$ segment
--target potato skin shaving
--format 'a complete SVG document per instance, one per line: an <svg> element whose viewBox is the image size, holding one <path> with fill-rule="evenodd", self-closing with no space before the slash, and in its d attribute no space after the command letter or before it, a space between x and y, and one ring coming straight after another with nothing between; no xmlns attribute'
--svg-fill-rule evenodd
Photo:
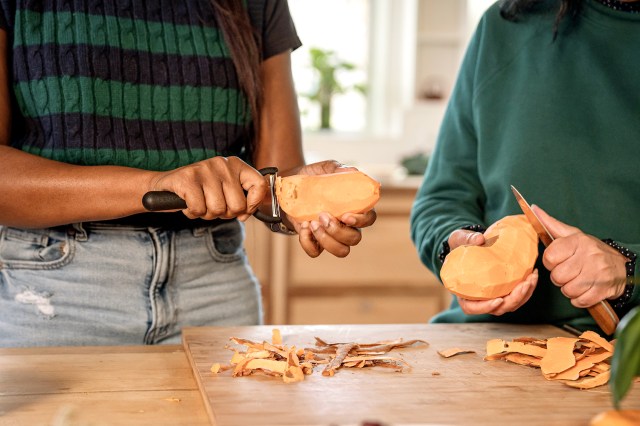
<svg viewBox="0 0 640 426"><path fill-rule="evenodd" d="M211 372L215 374L231 369L233 377L238 377L259 374L281 378L286 383L293 383L303 381L305 376L312 374L315 367L319 365L325 365L322 376L333 376L340 368L353 368L378 367L391 368L400 372L411 367L402 358L385 355L394 349L410 347L419 343L429 345L426 341L418 339L408 340L399 339L392 341L365 343L348 342L344 343L328 343L321 339L316 337L316 347L299 349L294 346L288 346L282 343L282 337L278 329L274 329L272 335L272 342L258 342L231 336L230 341L236 345L245 346L242 350L235 347L226 347L234 352L229 364L214 363L211 368Z"/></svg>
<svg viewBox="0 0 640 426"><path fill-rule="evenodd" d="M546 339L537 339L529 337L520 337L508 342L501 339L492 339L487 342L485 361L491 361L501 359L510 362L531 367L540 368L543 375L547 380L557 380L568 386L579 389L590 389L607 384L610 376L610 367L608 363L613 355L614 341L609 342L594 332L589 331L584 333L577 338L557 337Z"/></svg>

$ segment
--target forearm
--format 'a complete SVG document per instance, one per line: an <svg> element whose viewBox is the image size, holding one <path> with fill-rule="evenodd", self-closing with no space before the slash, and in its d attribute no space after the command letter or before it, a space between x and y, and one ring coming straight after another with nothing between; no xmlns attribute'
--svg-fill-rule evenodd
<svg viewBox="0 0 640 426"><path fill-rule="evenodd" d="M0 170L0 224L5 225L30 228L39 228L83 221L112 219L146 211L141 203L142 195L151 188L151 182L158 172L115 166L77 166L50 160L26 153L7 146L0 146L0 160L3 166Z"/></svg>
<svg viewBox="0 0 640 426"><path fill-rule="evenodd" d="M417 249L422 262L433 272L438 274L441 266L440 255L442 248L442 244L454 230L471 225L485 225L483 209L484 203L484 193L472 166L472 161L454 163L446 160L441 153L444 146L432 155L431 163L415 199L411 213L410 220L411 237Z"/></svg>

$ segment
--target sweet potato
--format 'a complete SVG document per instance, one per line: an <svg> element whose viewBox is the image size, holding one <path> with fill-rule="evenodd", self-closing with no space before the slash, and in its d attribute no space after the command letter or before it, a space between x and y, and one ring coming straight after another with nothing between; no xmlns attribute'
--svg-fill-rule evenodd
<svg viewBox="0 0 640 426"><path fill-rule="evenodd" d="M299 222L317 220L320 212L327 212L338 218L345 213L362 213L372 209L380 197L380 183L362 172L356 171L318 175L297 175L285 177L278 177L275 187L280 209Z"/></svg>
<svg viewBox="0 0 640 426"><path fill-rule="evenodd" d="M640 424L640 410L625 409L627 410L610 410L600 413L590 421L589 426L632 426Z"/></svg>
<svg viewBox="0 0 640 426"><path fill-rule="evenodd" d="M522 282L532 271L538 254L538 239L537 234L524 215L513 215L501 219L488 228L485 234L485 244L481 246L467 245L458 247L451 251L446 258L440 274L443 283L450 292L464 298L472 300L486 300L504 296L510 293L518 283Z"/></svg>

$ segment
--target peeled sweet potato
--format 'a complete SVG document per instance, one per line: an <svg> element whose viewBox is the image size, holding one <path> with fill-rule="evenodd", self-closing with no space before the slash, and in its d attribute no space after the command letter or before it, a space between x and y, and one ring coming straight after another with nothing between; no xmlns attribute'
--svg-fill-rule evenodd
<svg viewBox="0 0 640 426"><path fill-rule="evenodd" d="M640 410L626 409L628 410L609 410L601 413L594 417L589 424L591 426L632 426L640 424Z"/></svg>
<svg viewBox="0 0 640 426"><path fill-rule="evenodd" d="M455 248L447 255L440 274L444 286L452 293L466 299L475 300L486 300L504 296L508 294L532 272L538 253L538 236L524 215L507 216L491 225L484 234L485 244L481 246L466 245Z"/></svg>
<svg viewBox="0 0 640 426"><path fill-rule="evenodd" d="M380 183L360 171L350 171L339 173L316 175L297 175L285 177L278 177L275 186L276 194L281 209L298 222L316 220L321 212L327 212L338 218L345 213L362 213L372 209L380 197Z"/></svg>

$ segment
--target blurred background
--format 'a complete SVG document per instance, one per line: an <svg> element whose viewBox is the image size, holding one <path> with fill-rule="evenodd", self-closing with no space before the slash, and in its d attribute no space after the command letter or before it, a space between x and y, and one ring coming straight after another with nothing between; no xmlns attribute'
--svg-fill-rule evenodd
<svg viewBox="0 0 640 426"><path fill-rule="evenodd" d="M265 324L282 324L424 323L449 304L450 297L439 281L420 261L409 236L409 214L440 125L467 44L482 14L494 0L287 0L303 46L292 54L294 76L302 118L306 162L334 159L357 167L382 182L381 198L376 208L378 218L374 226L363 230L363 239L346 258L338 259L326 253L315 259L309 258L299 246L297 238L274 234L252 218L247 224L246 248L252 265L262 285Z"/></svg>
<svg viewBox="0 0 640 426"><path fill-rule="evenodd" d="M441 118L467 44L481 15L494 0L326 0L315 2L304 0L289 0L289 5L303 46L292 54L294 78L298 92L308 160L332 158L367 169L383 178L396 176L401 160L408 156L429 152L433 147ZM322 122L323 110L328 104L331 109Z"/></svg>

